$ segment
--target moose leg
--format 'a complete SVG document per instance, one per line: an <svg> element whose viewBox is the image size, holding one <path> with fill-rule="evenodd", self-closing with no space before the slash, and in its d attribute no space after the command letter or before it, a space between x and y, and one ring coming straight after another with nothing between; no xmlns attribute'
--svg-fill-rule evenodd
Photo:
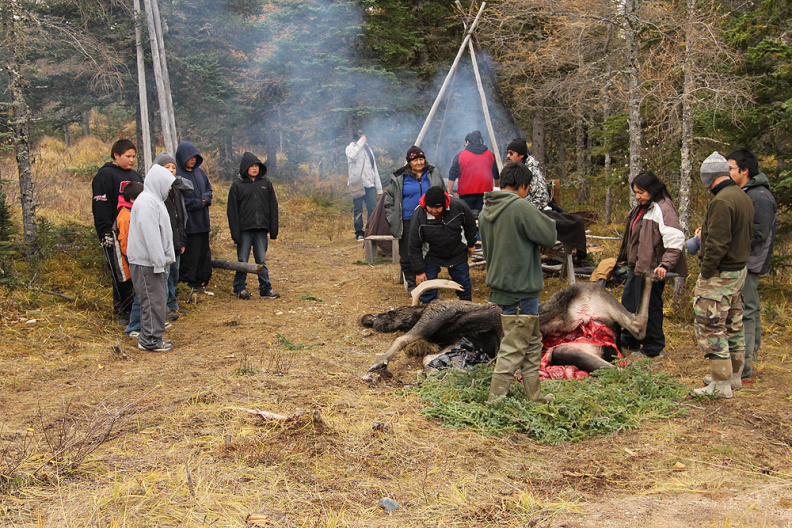
<svg viewBox="0 0 792 528"><path fill-rule="evenodd" d="M625 330L629 332L639 341L643 340L646 334L646 329L648 318L650 298L650 293L654 279L652 275L644 275L641 299L638 311L633 314L626 309L612 296L603 289L604 294L602 300L607 307L610 317Z"/></svg>
<svg viewBox="0 0 792 528"><path fill-rule="evenodd" d="M386 368L391 358L409 345L417 341L421 340L423 336L413 332L409 332L396 339L388 350L378 358L368 370L370 372Z"/></svg>

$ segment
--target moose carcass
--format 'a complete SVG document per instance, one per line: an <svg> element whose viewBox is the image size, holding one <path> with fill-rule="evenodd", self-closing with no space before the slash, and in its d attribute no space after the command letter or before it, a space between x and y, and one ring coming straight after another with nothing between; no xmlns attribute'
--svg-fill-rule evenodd
<svg viewBox="0 0 792 528"><path fill-rule="evenodd" d="M387 368L389 361L408 345L422 339L447 347L464 336L485 350L496 350L502 333L500 317L501 311L497 305L455 300L436 300L425 306L408 306L378 314L366 314L360 318L361 324L381 332L405 331L406 333L395 340L389 349L377 359L369 369L369 373ZM628 311L601 284L577 282L558 292L549 300L539 305L540 329L544 338L571 333L583 326L596 322L614 329L620 328L628 331L640 340L645 336L650 293L654 276L646 275L644 281L639 310L634 314ZM573 365L588 372L611 364L606 360L607 352L599 345L577 341L557 345L550 351L550 363L560 365ZM449 281L426 281L417 288L448 287Z"/></svg>

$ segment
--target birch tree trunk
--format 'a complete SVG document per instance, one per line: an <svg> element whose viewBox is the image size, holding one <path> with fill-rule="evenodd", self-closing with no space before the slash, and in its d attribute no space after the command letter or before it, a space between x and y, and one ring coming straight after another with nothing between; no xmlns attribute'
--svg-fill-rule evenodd
<svg viewBox="0 0 792 528"><path fill-rule="evenodd" d="M642 169L642 140L641 101L638 61L639 57L638 34L639 30L637 16L638 5L640 0L625 0L623 6L623 28L628 54L628 102L629 136L629 181L631 182ZM637 203L635 197L631 193L629 202L633 208Z"/></svg>
<svg viewBox="0 0 792 528"><path fill-rule="evenodd" d="M23 225L23 238L25 243L35 243L38 239L36 216L36 208L30 158L29 123L29 110L25 100L23 87L25 83L22 73L22 66L24 50L24 25L25 16L18 0L1 0L0 5L0 21L3 31L2 47L5 58L6 73L9 79L8 89L11 96L11 115L9 121L18 169Z"/></svg>
<svg viewBox="0 0 792 528"><path fill-rule="evenodd" d="M680 189L677 203L679 211L680 222L683 228L687 232L690 226L690 198L692 167L693 117L693 94L694 88L693 61L691 45L691 39L695 38L694 27L696 12L696 0L687 0L687 22L685 44L684 77L682 100L682 133Z"/></svg>
<svg viewBox="0 0 792 528"><path fill-rule="evenodd" d="M587 154L586 143L586 133L584 123L582 118L578 117L575 124L576 132L576 154L577 176L576 182L577 188L577 202L584 205L588 200L587 162L586 161Z"/></svg>
<svg viewBox="0 0 792 528"><path fill-rule="evenodd" d="M545 123L544 114L542 109L538 109L534 114L533 118L532 135L532 155L539 164L542 169L545 170L546 153L545 134Z"/></svg>
<svg viewBox="0 0 792 528"><path fill-rule="evenodd" d="M140 0L134 0L135 28L137 71L139 90L139 108L140 124L142 139L142 146L144 166L143 175L152 166L152 148L150 130L150 126L148 118L148 106L144 59L144 53L141 28L142 22L141 17L144 16L140 8Z"/></svg>
<svg viewBox="0 0 792 528"><path fill-rule="evenodd" d="M603 121L607 122L611 115L611 103L612 103L610 90L612 82L612 66L609 53L609 47L612 36L612 30L609 28L608 34L604 48L604 52L606 56L606 81L603 90ZM606 186L605 223L609 225L612 221L613 211L613 186L611 181L612 175L612 157L609 148L604 155L604 167Z"/></svg>

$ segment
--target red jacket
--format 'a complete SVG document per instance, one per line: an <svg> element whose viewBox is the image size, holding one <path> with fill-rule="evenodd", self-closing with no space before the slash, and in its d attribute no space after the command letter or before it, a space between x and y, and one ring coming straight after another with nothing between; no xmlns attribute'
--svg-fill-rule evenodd
<svg viewBox="0 0 792 528"><path fill-rule="evenodd" d="M455 158L449 173L449 180L458 180L457 191L458 195L482 194L493 190L493 183L499 176L494 155L485 146L477 144L470 144Z"/></svg>

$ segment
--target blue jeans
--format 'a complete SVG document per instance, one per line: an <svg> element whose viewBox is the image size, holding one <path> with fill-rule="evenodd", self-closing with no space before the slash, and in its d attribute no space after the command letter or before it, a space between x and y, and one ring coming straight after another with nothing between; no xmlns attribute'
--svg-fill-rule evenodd
<svg viewBox="0 0 792 528"><path fill-rule="evenodd" d="M241 239L237 245L237 253L238 261L248 263L250 254L252 247L255 263L263 265L262 272L258 275L259 287L260 293L269 293L271 290L271 283L269 277L268 269L266 265L266 254L268 246L268 231L264 229L250 230L241 231L240 236ZM246 289L246 272L236 272L234 277L233 286L234 293L238 293Z"/></svg>
<svg viewBox="0 0 792 528"><path fill-rule="evenodd" d="M468 205L472 212L476 213L480 212L483 208L483 194L472 194L470 195L460 195L459 197Z"/></svg>
<svg viewBox="0 0 792 528"><path fill-rule="evenodd" d="M460 300L472 300L472 284L469 272L469 265L467 260L460 264L448 267L448 273L452 280L458 283L464 288L463 291L457 291L456 293ZM425 268L425 273L428 280L436 279L439 275L440 267L433 264L426 263ZM428 303L438 297L438 289L431 289L423 293L420 297L421 303Z"/></svg>
<svg viewBox="0 0 792 528"><path fill-rule="evenodd" d="M175 261L169 268L168 273L167 286L168 290L167 307L168 311L178 311L179 307L176 295L176 288L179 278L180 257L180 253L176 252Z"/></svg>
<svg viewBox="0 0 792 528"><path fill-rule="evenodd" d="M126 334L128 334L133 331L140 331L141 327L141 311L140 302L138 298L137 294L135 294L133 300L130 313L128 326L124 330Z"/></svg>
<svg viewBox="0 0 792 528"><path fill-rule="evenodd" d="M510 305L498 305L501 307L503 315L538 315L538 307L539 303L538 298L527 298L529 299L524 299L517 303Z"/></svg>
<svg viewBox="0 0 792 528"><path fill-rule="evenodd" d="M365 194L358 198L353 198L353 207L354 227L356 236L364 236L363 211L363 206L365 205L367 212L367 218L366 222L367 224L377 204L376 193L376 187L364 187Z"/></svg>

